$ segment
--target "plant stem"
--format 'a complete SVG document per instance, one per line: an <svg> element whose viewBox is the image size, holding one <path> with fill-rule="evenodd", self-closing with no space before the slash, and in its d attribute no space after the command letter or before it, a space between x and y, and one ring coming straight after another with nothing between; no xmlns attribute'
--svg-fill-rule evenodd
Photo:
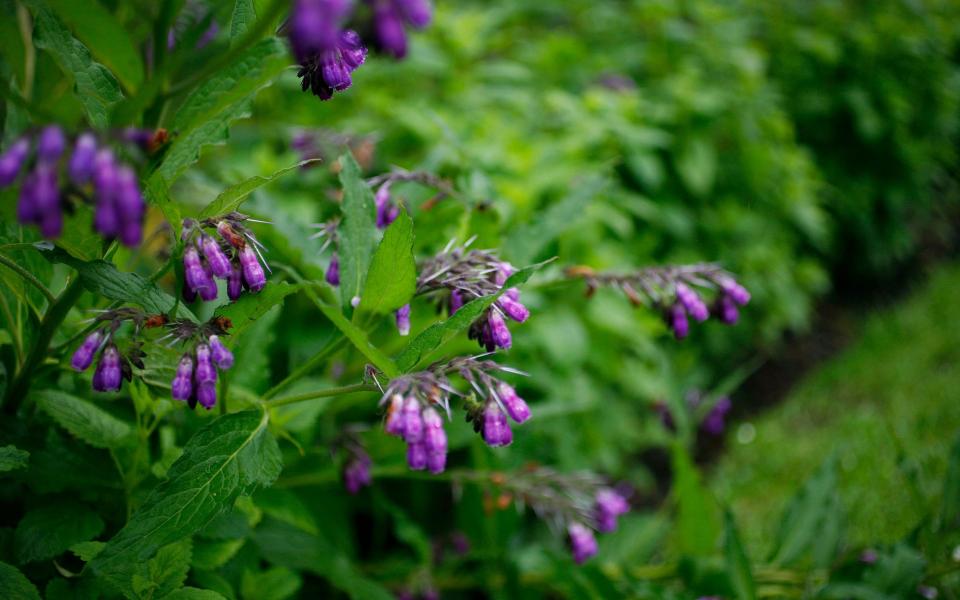
<svg viewBox="0 0 960 600"><path fill-rule="evenodd" d="M50 305L57 301L56 296L41 282L34 275L18 264L0 253L0 263L15 272L39 290L47 299Z"/></svg>
<svg viewBox="0 0 960 600"><path fill-rule="evenodd" d="M3 409L8 414L12 414L15 408L14 403L19 403L25 396L30 387L33 372L40 365L47 353L48 348L55 331L63 321L84 290L81 284L81 280L78 276L48 308L37 332L33 345L24 362L8 389L4 400Z"/></svg>
<svg viewBox="0 0 960 600"><path fill-rule="evenodd" d="M263 394L263 399L268 400L274 397L282 390L298 379L310 373L322 363L326 361L329 356L341 348L346 341L346 337L341 337L330 342L306 362L302 364L289 374L287 377Z"/></svg>
<svg viewBox="0 0 960 600"><path fill-rule="evenodd" d="M332 397L357 392L368 392L379 391L379 388L373 384L366 384L360 383L321 390L280 398L264 402L264 405L271 408L290 404L315 399Z"/></svg>

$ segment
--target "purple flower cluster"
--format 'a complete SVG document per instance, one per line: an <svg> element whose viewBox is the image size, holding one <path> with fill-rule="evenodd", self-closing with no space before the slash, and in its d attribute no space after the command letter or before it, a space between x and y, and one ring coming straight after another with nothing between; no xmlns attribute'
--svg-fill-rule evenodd
<svg viewBox="0 0 960 600"><path fill-rule="evenodd" d="M93 331L84 341L72 356L71 363L72 368L79 372L85 371L93 363L95 355L99 354L99 359L93 377L93 389L100 392L115 391L120 389L123 377L121 363L121 356L117 347L112 341L108 341L109 337L100 331Z"/></svg>
<svg viewBox="0 0 960 600"><path fill-rule="evenodd" d="M432 18L432 9L430 3L426 0L367 0L373 11L373 27L375 35L375 47L398 59L405 57L407 53L407 35L405 29L407 25L416 29L425 28L430 22Z"/></svg>
<svg viewBox="0 0 960 600"><path fill-rule="evenodd" d="M443 426L443 420L438 412L420 392L417 386L408 389L407 397L395 392L390 398L384 428L388 434L402 437L407 445L407 465L413 470L428 470L434 474L442 473L446 467L447 449L447 438Z"/></svg>
<svg viewBox="0 0 960 600"><path fill-rule="evenodd" d="M379 187L375 195L376 215L376 226L380 229L384 229L390 225L399 215L399 206L391 199L390 188L392 182L389 180Z"/></svg>
<svg viewBox="0 0 960 600"><path fill-rule="evenodd" d="M137 246L142 240L142 226L146 208L135 173L131 167L119 161L110 147L104 145L90 132L81 133L75 141L69 157L64 157L69 142L59 126L47 126L37 136L33 146L35 158L32 170L25 175L20 190L17 211L19 223L38 225L44 237L57 238L63 231L63 212L69 198L75 197L95 202L94 228L107 239L118 239L127 246ZM28 162L31 152L31 139L24 137L19 139L0 156L0 188L12 185ZM67 187L61 187L61 171L65 168L69 181Z"/></svg>
<svg viewBox="0 0 960 600"><path fill-rule="evenodd" d="M751 294L728 273L713 264L696 264L684 266L652 267L625 275L597 273L587 267L574 267L567 270L568 276L583 277L587 283L589 296L600 286L607 285L618 288L636 305L649 304L660 308L667 326L677 339L684 339L690 332L689 317L701 323L713 315L726 324L735 324L739 317L739 308L750 302ZM715 300L709 309L695 287L716 291Z"/></svg>
<svg viewBox="0 0 960 600"><path fill-rule="evenodd" d="M184 354L177 365L175 375L171 383L171 395L174 400L185 401L192 409L198 404L209 410L215 406L217 399L217 370L229 370L234 362L233 354L223 344L217 335L210 335L206 340L196 344L193 349Z"/></svg>
<svg viewBox="0 0 960 600"><path fill-rule="evenodd" d="M119 390L123 379L131 381L134 367L144 369L142 343L136 339L143 328L155 327L165 323L166 319L163 315L149 316L140 309L123 307L115 309L101 311L92 321L96 323L96 327L84 340L71 357L71 367L78 372L86 371L98 357L92 383L94 390L102 392ZM115 335L124 323L132 323L133 333L125 351L121 352L115 341Z"/></svg>
<svg viewBox="0 0 960 600"><path fill-rule="evenodd" d="M236 301L245 289L256 294L266 285L265 264L261 252L263 247L250 229L243 224L250 218L245 215L234 212L223 216L197 221L189 219L184 221L182 237L185 247L183 256L184 278L183 298L190 303L198 296L205 301L215 300L218 295L216 279L225 280L229 300Z"/></svg>
<svg viewBox="0 0 960 600"><path fill-rule="evenodd" d="M630 506L626 498L613 489L604 487L598 490L595 496L593 512L593 520L596 530L601 533L610 533L616 530L618 517L629 512ZM568 527L568 532L571 552L575 562L581 564L596 554L598 550L597 541L592 529L580 522L574 521Z"/></svg>
<svg viewBox="0 0 960 600"><path fill-rule="evenodd" d="M346 0L295 0L287 26L287 34L295 57L301 66L298 75L302 80L302 90L310 91L322 100L331 99L334 92L347 89L352 83L351 73L365 62L367 51L356 31L342 28L342 24L349 16L353 6Z"/></svg>

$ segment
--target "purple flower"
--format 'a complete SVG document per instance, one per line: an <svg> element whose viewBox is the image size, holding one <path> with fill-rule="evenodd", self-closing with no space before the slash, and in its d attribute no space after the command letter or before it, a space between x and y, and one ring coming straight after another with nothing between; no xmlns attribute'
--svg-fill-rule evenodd
<svg viewBox="0 0 960 600"><path fill-rule="evenodd" d="M677 303L670 307L667 317L669 327L673 332L676 339L683 339L689 334L689 323L685 312L681 304Z"/></svg>
<svg viewBox="0 0 960 600"><path fill-rule="evenodd" d="M731 296L724 294L717 299L715 307L715 311L722 322L729 325L735 324L739 318L739 311L736 303Z"/></svg>
<svg viewBox="0 0 960 600"><path fill-rule="evenodd" d="M596 554L598 550L597 542L593 532L583 524L576 522L572 522L568 527L568 531L571 551L574 559L577 564L581 564Z"/></svg>
<svg viewBox="0 0 960 600"><path fill-rule="evenodd" d="M295 57L299 62L304 63L314 56L335 49L340 31L340 24L350 11L350 3L346 0L295 0L288 23L288 35Z"/></svg>
<svg viewBox="0 0 960 600"><path fill-rule="evenodd" d="M338 255L334 252L325 275L325 279L331 286L338 286L340 282L339 267L339 262Z"/></svg>
<svg viewBox="0 0 960 600"><path fill-rule="evenodd" d="M216 283L210 275L203 267L198 250L192 245L186 248L183 259L184 265L184 270L185 284L191 288L194 292L198 293L203 300L208 301L216 299L217 295L217 290Z"/></svg>
<svg viewBox="0 0 960 600"><path fill-rule="evenodd" d="M701 424L701 428L707 433L714 436L722 434L725 428L725 418L732 407L732 403L727 396L719 398Z"/></svg>
<svg viewBox="0 0 960 600"><path fill-rule="evenodd" d="M490 341L497 347L505 349L509 349L512 344L512 338L509 330L500 313L496 310L489 310L487 321L490 332Z"/></svg>
<svg viewBox="0 0 960 600"><path fill-rule="evenodd" d="M413 470L424 470L427 466L427 452L424 444L420 442L408 444L407 451L407 460L409 468Z"/></svg>
<svg viewBox="0 0 960 600"><path fill-rule="evenodd" d="M186 353L180 360L176 369L176 373L171 385L172 398L176 400L185 401L189 400L193 391L193 385L192 380L194 364L192 357Z"/></svg>
<svg viewBox="0 0 960 600"><path fill-rule="evenodd" d="M697 293L684 283L677 283L676 288L676 296L678 301L683 307L687 313L699 322L705 321L709 316L709 310Z"/></svg>
<svg viewBox="0 0 960 600"><path fill-rule="evenodd" d="M148 150L155 136L153 130L134 127L131 126L124 129L121 134L123 141L136 146L144 150Z"/></svg>
<svg viewBox="0 0 960 600"><path fill-rule="evenodd" d="M391 202L390 189L390 182L388 181L379 188L375 196L376 212L376 224L379 229L384 229L390 225L399 215L399 208Z"/></svg>
<svg viewBox="0 0 960 600"><path fill-rule="evenodd" d="M513 436L505 414L501 411L496 402L488 401L483 414L483 429L482 433L484 441L490 446L495 447L506 446L512 443Z"/></svg>
<svg viewBox="0 0 960 600"><path fill-rule="evenodd" d="M372 463L370 457L364 452L360 451L351 456L344 466L343 475L344 483L345 487L350 494L357 494L361 488L370 485L372 480L371 472L370 468Z"/></svg>
<svg viewBox="0 0 960 600"><path fill-rule="evenodd" d="M436 474L443 472L445 467L447 451L447 437L443 428L442 418L436 410L431 407L423 410L423 423L425 431L423 442L427 455L427 465L431 473Z"/></svg>
<svg viewBox="0 0 960 600"><path fill-rule="evenodd" d="M60 204L60 191L58 186L56 170L51 164L42 163L37 165L35 170L26 179L21 187L17 210L18 220L24 224L34 223L39 225L44 237L56 237L62 232L62 216Z"/></svg>
<svg viewBox="0 0 960 600"><path fill-rule="evenodd" d="M400 394L394 394L391 398L386 417L384 427L386 433L390 435L402 436L404 432L404 425L403 412L404 400Z"/></svg>
<svg viewBox="0 0 960 600"><path fill-rule="evenodd" d="M458 290L455 289L450 291L449 308L449 315L453 315L464 305L464 301L462 295Z"/></svg>
<svg viewBox="0 0 960 600"><path fill-rule="evenodd" d="M751 299L750 293L742 286L732 279L726 278L721 283L721 288L725 294L731 298L737 305L742 306L746 305Z"/></svg>
<svg viewBox="0 0 960 600"><path fill-rule="evenodd" d="M379 47L387 53L398 59L405 57L407 52L407 39L403 22L393 2L378 2L374 10L374 26Z"/></svg>
<svg viewBox="0 0 960 600"><path fill-rule="evenodd" d="M516 392L514 388L505 382L500 382L497 390L500 398L507 413L516 423L520 424L528 420L531 416L531 411L526 403Z"/></svg>
<svg viewBox="0 0 960 600"><path fill-rule="evenodd" d="M603 488L597 492L595 500L595 518L597 525L597 529L602 533L608 533L614 531L617 526L617 518L621 515L629 512L629 504L625 498L613 489L607 488Z"/></svg>
<svg viewBox="0 0 960 600"><path fill-rule="evenodd" d="M239 252L239 259L243 274L244 280L248 289L253 292L259 292L265 285L266 281L266 277L263 269L254 250L249 245L245 245Z"/></svg>
<svg viewBox="0 0 960 600"><path fill-rule="evenodd" d="M37 146L37 158L39 162L46 163L54 163L59 160L66 146L66 139L62 130L59 126L51 125L43 129L38 137Z"/></svg>
<svg viewBox="0 0 960 600"><path fill-rule="evenodd" d="M215 382L217 377L217 373L211 358L211 348L206 344L199 344L196 348L196 366L194 372L194 381L199 384L209 382Z"/></svg>
<svg viewBox="0 0 960 600"><path fill-rule="evenodd" d="M297 75L302 78L301 85L303 91L309 90L323 101L332 98L334 91L341 91L346 89L352 84L351 73L359 67L365 60L367 52L358 34L351 30L345 30L339 34L339 38L334 48L312 55L305 60L301 60L301 67Z"/></svg>
<svg viewBox="0 0 960 600"><path fill-rule="evenodd" d="M20 138L13 143L0 157L0 188L9 186L15 181L21 170L26 159L29 154L30 144L26 138Z"/></svg>
<svg viewBox="0 0 960 600"><path fill-rule="evenodd" d="M96 153L93 166L93 181L97 199L94 221L94 227L102 235L109 238L115 237L119 233L121 225L119 212L117 208L118 172L112 151L105 148Z"/></svg>
<svg viewBox="0 0 960 600"><path fill-rule="evenodd" d="M509 295L510 290L518 292L517 288L512 288L497 300L497 304L509 318L519 323L526 321L530 314L527 308L515 298Z"/></svg>
<svg viewBox="0 0 960 600"><path fill-rule="evenodd" d="M232 264L230 273L227 280L227 288L228 298L232 301L236 301L241 296L243 289L242 271L239 264Z"/></svg>
<svg viewBox="0 0 960 600"><path fill-rule="evenodd" d="M211 381L205 381L198 384L196 393L198 402L206 409L209 410L215 406L217 398L216 395L216 383Z"/></svg>
<svg viewBox="0 0 960 600"><path fill-rule="evenodd" d="M210 266L212 273L217 277L221 279L229 279L232 272L232 267L229 260L222 250L217 240L211 236L204 235L201 239L201 247L205 258Z"/></svg>
<svg viewBox="0 0 960 600"><path fill-rule="evenodd" d="M230 350L226 348L217 335L211 335L208 340L212 359L221 370L227 370L231 368L234 362L234 357Z"/></svg>
<svg viewBox="0 0 960 600"><path fill-rule="evenodd" d="M416 28L423 28L430 24L432 17L432 8L429 0L394 0L405 20L412 26Z"/></svg>
<svg viewBox="0 0 960 600"><path fill-rule="evenodd" d="M115 391L120 389L122 377L119 352L114 344L109 344L104 350L101 356L93 377L93 389L100 392Z"/></svg>
<svg viewBox="0 0 960 600"><path fill-rule="evenodd" d="M141 241L142 235L142 221L145 213L146 207L133 170L127 166L122 166L118 169L117 182L116 206L121 225L119 240L125 245L131 247L138 245Z"/></svg>
<svg viewBox="0 0 960 600"><path fill-rule="evenodd" d="M421 414L419 401L413 395L406 397L402 410L402 421L404 439L409 444L413 444L420 443L423 439L423 432L424 426Z"/></svg>
<svg viewBox="0 0 960 600"><path fill-rule="evenodd" d="M77 349L73 355L71 361L72 368L79 372L86 370L92 363L95 354L98 349L103 338L99 331L93 331Z"/></svg>
<svg viewBox="0 0 960 600"><path fill-rule="evenodd" d="M88 132L82 134L78 137L68 164L68 172L72 180L78 185L84 185L92 178L94 167L94 162L97 151L97 144L96 137L92 134Z"/></svg>
<svg viewBox="0 0 960 600"><path fill-rule="evenodd" d="M410 314L411 308L409 303L399 308L395 313L395 320L399 335L404 336L409 335L411 327Z"/></svg>

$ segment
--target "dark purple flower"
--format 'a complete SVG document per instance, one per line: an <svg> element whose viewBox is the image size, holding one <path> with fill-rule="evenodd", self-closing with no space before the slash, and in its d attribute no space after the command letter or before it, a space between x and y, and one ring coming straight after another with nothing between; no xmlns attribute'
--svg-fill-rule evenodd
<svg viewBox="0 0 960 600"><path fill-rule="evenodd" d="M93 180L97 201L94 219L94 227L102 235L109 238L115 237L120 231L121 221L117 207L118 179L118 170L111 150L104 148L96 153L93 166Z"/></svg>
<svg viewBox="0 0 960 600"><path fill-rule="evenodd" d="M0 188L9 186L15 181L21 170L29 154L30 144L26 138L20 138L13 143L0 157Z"/></svg>
<svg viewBox="0 0 960 600"><path fill-rule="evenodd" d="M737 305L742 306L746 305L750 300L751 296L749 292L742 286L732 279L726 278L721 283L721 288L725 294L731 298Z"/></svg>
<svg viewBox="0 0 960 600"><path fill-rule="evenodd" d="M227 290L228 298L232 301L236 301L241 296L243 289L243 284L242 271L239 264L232 264L230 273L227 282Z"/></svg>
<svg viewBox="0 0 960 600"><path fill-rule="evenodd" d="M687 313L699 322L705 321L709 316L709 311L707 307L696 292L684 283L677 283L676 288L676 296L678 301L683 307Z"/></svg>
<svg viewBox="0 0 960 600"><path fill-rule="evenodd" d="M212 361L211 350L207 344L199 344L196 348L196 364L194 372L194 379L196 383L215 382L217 377L217 371Z"/></svg>
<svg viewBox="0 0 960 600"><path fill-rule="evenodd" d="M201 383L198 383L196 393L198 402L206 409L209 410L215 406L217 400L216 393L216 383L211 381L205 381Z"/></svg>
<svg viewBox="0 0 960 600"><path fill-rule="evenodd" d="M423 437L423 420L421 414L421 409L419 401L413 396L408 396L405 401L402 410L402 423L404 439L409 444L421 443Z"/></svg>
<svg viewBox="0 0 960 600"><path fill-rule="evenodd" d="M427 455L427 465L431 473L436 474L443 472L446 463L447 447L447 437L443 428L443 420L436 410L431 407L423 411L424 438L423 442Z"/></svg>
<svg viewBox="0 0 960 600"><path fill-rule="evenodd" d="M597 525L597 529L602 533L608 533L614 531L617 526L617 518L621 515L629 512L629 504L625 498L613 489L607 488L603 488L597 492L595 500L595 518Z"/></svg>
<svg viewBox="0 0 960 600"><path fill-rule="evenodd" d="M500 313L496 310L489 310L487 320L490 335L490 339L496 347L508 349L512 346L512 337Z"/></svg>
<svg viewBox="0 0 960 600"><path fill-rule="evenodd" d="M722 322L729 325L735 324L739 318L739 311L736 303L731 296L724 294L717 299L715 307L715 311Z"/></svg>
<svg viewBox="0 0 960 600"><path fill-rule="evenodd" d="M714 436L722 434L725 428L725 418L732 407L732 403L727 396L719 398L701 424L701 428L707 433Z"/></svg>
<svg viewBox="0 0 960 600"><path fill-rule="evenodd" d="M43 129L39 135L37 142L37 161L45 163L53 163L57 162L64 151L66 146L66 139L62 130L59 126L51 125Z"/></svg>
<svg viewBox="0 0 960 600"><path fill-rule="evenodd" d="M227 370L231 368L234 362L234 357L230 350L226 348L217 335L211 335L208 340L212 359L221 370Z"/></svg>
<svg viewBox="0 0 960 600"><path fill-rule="evenodd" d="M350 494L357 494L361 488L370 485L372 481L371 470L371 459L365 452L356 451L345 464L343 472L343 478L345 487Z"/></svg>
<svg viewBox="0 0 960 600"><path fill-rule="evenodd" d="M93 389L100 392L115 391L120 389L122 377L119 352L114 345L108 344L101 355L93 377Z"/></svg>
<svg viewBox="0 0 960 600"><path fill-rule="evenodd" d="M454 289L450 291L449 308L449 316L455 314L464 304L463 297L459 291Z"/></svg>
<svg viewBox="0 0 960 600"><path fill-rule="evenodd" d="M82 134L77 138L72 155L69 160L68 167L68 173L72 180L78 185L84 185L92 178L94 167L94 162L97 151L97 144L96 137L91 133L87 132Z"/></svg>
<svg viewBox="0 0 960 600"><path fill-rule="evenodd" d="M432 10L431 3L427 0L394 0L405 20L412 26L419 29L428 26L432 18Z"/></svg>
<svg viewBox="0 0 960 600"><path fill-rule="evenodd" d="M126 142L134 145L144 150L148 150L154 138L154 131L148 129L133 127L126 127L121 134L121 138Z"/></svg>
<svg viewBox="0 0 960 600"><path fill-rule="evenodd" d="M410 313L411 309L410 304L406 304L396 311L395 316L396 325L399 335L404 336L409 335L411 326L410 317Z"/></svg>
<svg viewBox="0 0 960 600"><path fill-rule="evenodd" d="M390 225L399 215L399 210L398 206L392 203L390 193L390 182L388 181L379 188L375 196L376 212L376 224L379 229L384 229Z"/></svg>
<svg viewBox="0 0 960 600"><path fill-rule="evenodd" d="M516 392L514 388L505 382L500 382L497 391L505 409L508 414L516 423L520 424L528 420L531 416L531 411L526 403Z"/></svg>
<svg viewBox="0 0 960 600"><path fill-rule="evenodd" d="M351 73L359 67L366 59L366 49L363 45L358 34L351 30L345 30L339 34L339 38L334 48L311 56L305 60L301 60L301 67L297 75L302 78L301 86L304 92L309 90L323 101L332 98L334 91L341 91L346 89L352 84Z"/></svg>
<svg viewBox="0 0 960 600"><path fill-rule="evenodd" d="M677 303L669 307L667 318L669 327L673 332L676 339L683 339L689 334L689 323L686 314L681 304Z"/></svg>
<svg viewBox="0 0 960 600"><path fill-rule="evenodd" d="M340 31L341 23L350 11L350 3L346 0L295 0L289 19L287 33L295 56L298 61L304 63L314 56L335 49Z"/></svg>
<svg viewBox="0 0 960 600"><path fill-rule="evenodd" d="M86 370L92 364L94 356L99 347L103 337L99 331L93 331L77 349L73 355L71 361L72 368L79 372Z"/></svg>
<svg viewBox="0 0 960 600"><path fill-rule="evenodd" d="M506 446L512 443L513 436L507 420L507 416L501 411L496 402L488 401L484 410L483 417L483 429L482 433L484 441L490 446L495 447Z"/></svg>
<svg viewBox="0 0 960 600"><path fill-rule="evenodd" d="M413 470L422 470L426 469L428 460L426 448L422 442L417 442L415 443L409 443L407 447L407 460L409 468Z"/></svg>
<svg viewBox="0 0 960 600"><path fill-rule="evenodd" d="M191 288L194 292L198 293L203 300L208 301L216 299L217 295L217 290L216 283L203 267L198 250L192 245L186 248L184 252L184 270L185 284Z"/></svg>
<svg viewBox="0 0 960 600"><path fill-rule="evenodd" d="M400 394L394 394L391 398L387 411L384 427L386 433L390 435L402 436L404 432L404 425L403 412L404 400Z"/></svg>
<svg viewBox="0 0 960 600"><path fill-rule="evenodd" d="M194 362L192 358L189 354L185 354L180 360L176 369L176 373L171 385L172 398L176 400L185 401L189 400L193 392L193 374Z"/></svg>
<svg viewBox="0 0 960 600"><path fill-rule="evenodd" d="M572 522L568 527L568 531L571 551L574 559L577 564L581 564L596 554L598 550L598 545L594 534L589 528L582 524L577 522Z"/></svg>
<svg viewBox="0 0 960 600"><path fill-rule="evenodd" d="M393 2L377 2L374 11L374 26L379 47L392 56L399 59L405 57L407 52L407 39L403 22Z"/></svg>
<svg viewBox="0 0 960 600"><path fill-rule="evenodd" d="M338 286L340 282L339 267L339 262L338 255L334 253L325 274L325 279L331 286Z"/></svg>
<svg viewBox="0 0 960 600"><path fill-rule="evenodd" d="M265 285L266 281L266 277L263 269L256 254L250 245L246 245L239 251L239 259L243 274L244 280L248 289L253 292L259 292Z"/></svg>
<svg viewBox="0 0 960 600"><path fill-rule="evenodd" d="M44 237L56 237L62 232L62 215L60 203L60 192L57 180L57 175L54 166L46 163L37 164L35 169L26 179L21 187L17 211L20 222L24 224L34 223L39 225Z"/></svg>
<svg viewBox="0 0 960 600"><path fill-rule="evenodd" d="M232 272L232 267L230 261L222 250L217 240L213 236L203 235L201 238L201 248L214 276L223 279L228 279Z"/></svg>
<svg viewBox="0 0 960 600"><path fill-rule="evenodd" d="M142 238L142 221L146 211L146 207L133 170L127 166L122 166L118 169L117 180L116 207L121 225L119 239L125 246L132 247L138 245Z"/></svg>

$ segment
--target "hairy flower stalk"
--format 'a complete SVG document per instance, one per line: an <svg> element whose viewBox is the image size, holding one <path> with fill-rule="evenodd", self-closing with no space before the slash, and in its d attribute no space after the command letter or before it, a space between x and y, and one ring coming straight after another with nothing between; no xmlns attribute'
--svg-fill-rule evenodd
<svg viewBox="0 0 960 600"><path fill-rule="evenodd" d="M604 286L614 287L622 291L634 305L648 304L660 310L668 327L677 339L685 338L689 333L691 318L701 323L713 315L726 324L735 324L739 317L739 307L745 306L750 301L750 294L731 274L714 264L694 264L681 266L651 267L627 274L598 273L587 267L572 267L567 270L567 276L583 278L587 283L587 294L592 295L597 288ZM708 308L701 295L705 291L714 294L712 306Z"/></svg>
<svg viewBox="0 0 960 600"><path fill-rule="evenodd" d="M72 368L79 373L85 371L97 360L92 382L94 391L119 391L123 379L131 381L134 367L144 370L142 342L138 339L143 329L159 326L166 322L166 317L162 315L149 316L140 309L129 307L101 311L92 320L95 324L95 328L84 340L72 355L70 363ZM119 331L125 324L131 324L133 329L123 350L117 343Z"/></svg>
<svg viewBox="0 0 960 600"><path fill-rule="evenodd" d="M191 409L199 404L209 411L216 405L218 372L230 369L234 363L234 356L220 338L232 326L228 319L217 317L203 324L199 324L186 320L179 320L167 324L168 334L161 339L173 339L173 343L179 343L187 348L179 360L171 386L171 397L175 400L186 402Z"/></svg>
<svg viewBox="0 0 960 600"><path fill-rule="evenodd" d="M192 301L198 296L205 301L215 300L219 294L216 279L225 280L229 299L233 301L237 300L245 289L255 294L267 284L264 268L267 264L260 253L266 250L245 223L253 220L241 213L233 212L228 214L199 221L186 219L183 224L182 239L185 247L183 256L184 278L183 296L185 300Z"/></svg>
<svg viewBox="0 0 960 600"><path fill-rule="evenodd" d="M116 158L117 151L129 155L138 148L119 135L114 146L90 132L81 133L72 144L72 151L68 152L69 141L60 127L53 125L45 128L35 136L18 138L0 157L0 188L14 185L26 165L30 164L31 146L34 150L32 165L22 180L17 208L18 219L23 225L33 224L38 226L45 237L56 238L63 232L63 212L71 210L75 202L88 202L94 205L94 229L107 239L117 239L126 246L134 247L142 241L142 228L146 207L134 169Z"/></svg>

